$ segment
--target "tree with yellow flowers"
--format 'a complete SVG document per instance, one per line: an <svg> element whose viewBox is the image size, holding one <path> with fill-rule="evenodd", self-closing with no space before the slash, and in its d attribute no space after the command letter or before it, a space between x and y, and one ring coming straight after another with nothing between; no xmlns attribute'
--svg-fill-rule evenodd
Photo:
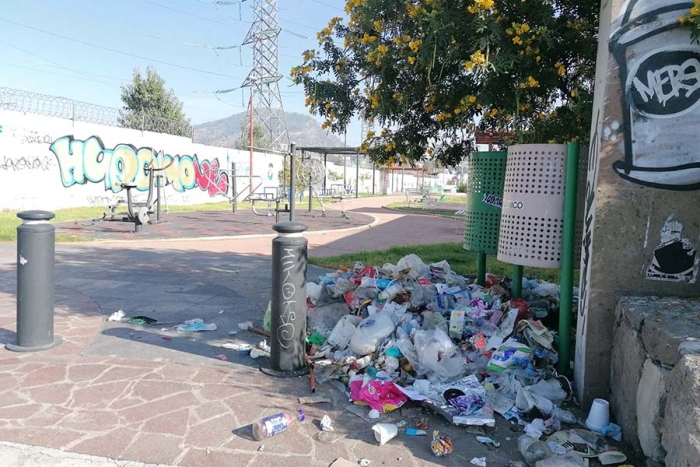
<svg viewBox="0 0 700 467"><path fill-rule="evenodd" d="M590 124L600 0L346 0L347 19L335 18L317 34L319 49L305 51L302 63L290 71L294 81L304 87L310 112L325 119L323 127L342 134L354 115L383 129L376 133L368 132L362 148L378 163L401 161L413 163L428 156L445 165L455 165L474 148L474 132L480 129L510 130L518 142L587 140Z"/></svg>

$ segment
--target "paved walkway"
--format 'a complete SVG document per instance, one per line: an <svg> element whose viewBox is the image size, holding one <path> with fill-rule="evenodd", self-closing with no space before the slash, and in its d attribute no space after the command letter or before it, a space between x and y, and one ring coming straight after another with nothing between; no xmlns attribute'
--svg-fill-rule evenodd
<svg viewBox="0 0 700 467"><path fill-rule="evenodd" d="M284 434L258 443L250 437L250 424L267 415L300 408L297 398L310 395L307 377L284 379L268 378L257 369L263 362L221 347L223 343L233 341L257 343L261 337L239 329L237 323L250 320L260 327L264 308L270 296L270 238L235 238L223 240L149 241L118 243L61 244L57 246L55 332L65 340L61 346L41 353L19 354L0 349L0 440L116 459L181 466L268 466L283 463L288 466L327 466L339 456L355 462L362 458L372 459L372 465L402 466L467 465L473 457L486 457L488 465L503 465L516 457L515 434L502 419L492 436L504 444L499 450L478 444L465 430L447 425L440 417L430 415L430 426L453 436L456 451L446 459L432 456L427 438L402 436L381 447L375 442L369 423L343 410L349 405L346 396L329 384L320 385L315 395L329 398L331 403L303 406L309 419ZM346 231L308 234L311 255L326 255L407 244L461 241L460 224L454 219L403 214L380 209L392 199L361 199L347 209L375 217L375 226ZM0 343L15 342L15 253L4 246L0 253ZM167 328L194 317L218 324L215 331L185 334ZM107 316L120 308L129 316L144 315L157 319L160 324L149 326L104 321ZM331 445L316 440L319 418L328 413L340 439ZM422 408L412 407L381 416L383 421L393 422L403 419L411 423L426 415ZM310 281L324 271L309 267ZM27 460L16 467L35 466Z"/></svg>

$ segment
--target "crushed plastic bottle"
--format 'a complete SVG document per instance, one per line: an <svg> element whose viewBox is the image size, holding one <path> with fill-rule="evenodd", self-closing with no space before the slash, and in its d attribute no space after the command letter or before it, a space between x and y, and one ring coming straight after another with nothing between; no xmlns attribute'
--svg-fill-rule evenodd
<svg viewBox="0 0 700 467"><path fill-rule="evenodd" d="M297 421L305 421L305 414L303 410L297 410L298 413L294 415L286 413L281 413L264 418L257 422L253 423L252 428L252 433L254 438L259 441L265 438L272 437L285 431L293 424Z"/></svg>
<svg viewBox="0 0 700 467"><path fill-rule="evenodd" d="M529 467L534 467L537 462L552 457L553 453L547 444L536 438L526 435L522 435L518 440L518 449Z"/></svg>

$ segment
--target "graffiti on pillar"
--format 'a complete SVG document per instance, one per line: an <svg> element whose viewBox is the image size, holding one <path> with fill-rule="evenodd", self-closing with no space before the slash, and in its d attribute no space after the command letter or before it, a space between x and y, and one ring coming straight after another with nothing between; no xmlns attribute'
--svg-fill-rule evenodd
<svg viewBox="0 0 700 467"><path fill-rule="evenodd" d="M122 183L135 183L138 191L148 191L150 186L149 173L145 168L150 165L156 169L163 168L166 181L176 192L184 192L197 187L211 196L228 193L229 179L227 174L219 170L221 167L218 159L198 161L198 155L171 155L149 148L138 148L129 144L119 144L109 150L98 136L92 136L84 140L76 139L72 136L64 136L51 143L50 149L57 159L60 171L61 181L64 187L68 187L90 183L103 183L105 191L116 193L123 190Z"/></svg>
<svg viewBox="0 0 700 467"><path fill-rule="evenodd" d="M669 216L661 230L659 244L654 251L652 262L647 270L646 277L650 280L677 282L695 283L697 276L700 257L692 243L689 239L682 236L683 224Z"/></svg>
<svg viewBox="0 0 700 467"><path fill-rule="evenodd" d="M284 248L285 254L281 259L283 267L281 272L285 273L282 283L281 290L283 299L282 310L280 317L280 324L277 330L277 337L281 347L285 349L289 348L294 344L295 340L296 331L294 323L296 318L295 308L297 301L293 299L297 292L296 287L292 282L292 271L298 262L296 257L292 248Z"/></svg>
<svg viewBox="0 0 700 467"><path fill-rule="evenodd" d="M610 48L618 67L622 100L622 126L618 129L624 133L624 158L613 163L613 168L620 177L637 184L669 190L700 190L700 156L694 134L684 129L700 126L700 45L692 42L690 28L682 25L678 18L687 14L693 4L687 0L628 0L622 8L620 16L613 24Z"/></svg>

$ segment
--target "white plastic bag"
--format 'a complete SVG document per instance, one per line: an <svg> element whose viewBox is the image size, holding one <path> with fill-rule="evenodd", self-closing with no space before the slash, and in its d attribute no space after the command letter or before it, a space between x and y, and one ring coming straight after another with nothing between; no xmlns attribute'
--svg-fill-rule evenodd
<svg viewBox="0 0 700 467"><path fill-rule="evenodd" d="M360 321L359 317L352 315L347 315L342 317L333 329L326 343L340 350L342 350L346 348L356 331L356 326Z"/></svg>
<svg viewBox="0 0 700 467"><path fill-rule="evenodd" d="M370 354L376 351L378 346L382 340L391 334L394 330L395 326L390 316L386 313L381 311L361 321L350 341L349 347L357 354L362 356Z"/></svg>
<svg viewBox="0 0 700 467"><path fill-rule="evenodd" d="M415 370L420 375L426 375L429 380L445 381L449 380L453 380L462 376L466 369L466 361L460 350L455 346L450 338L443 330L438 328L430 331L417 331L414 337L415 349L417 356L418 364Z"/></svg>
<svg viewBox="0 0 700 467"><path fill-rule="evenodd" d="M555 405L560 405L566 399L567 395L566 391L562 389L560 382L556 379L546 380L542 380L531 386L525 387L531 393L548 399Z"/></svg>

